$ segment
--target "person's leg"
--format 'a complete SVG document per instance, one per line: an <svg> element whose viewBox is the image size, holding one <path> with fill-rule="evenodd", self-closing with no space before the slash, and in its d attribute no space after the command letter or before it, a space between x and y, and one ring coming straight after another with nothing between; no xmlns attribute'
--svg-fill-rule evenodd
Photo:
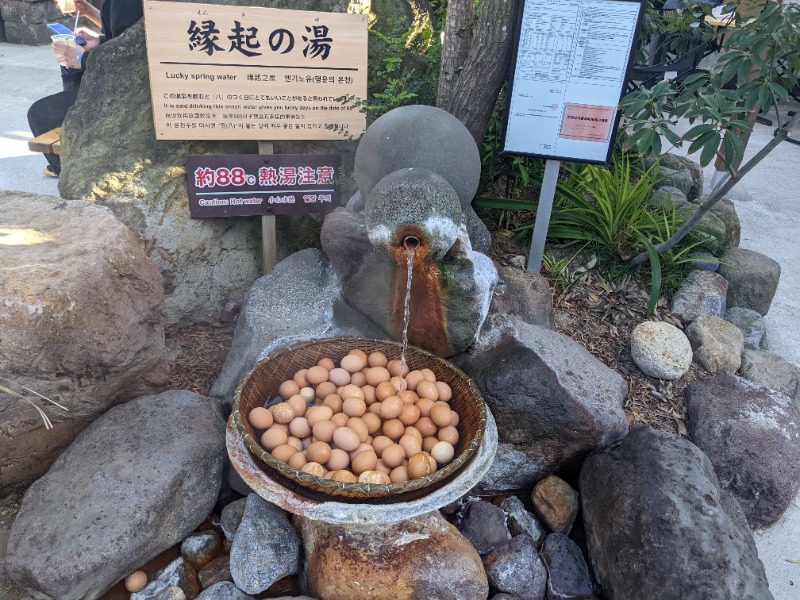
<svg viewBox="0 0 800 600"><path fill-rule="evenodd" d="M31 106L28 112L28 120L31 131L35 137L62 125L66 113L75 100L77 91L67 90L38 100ZM60 174L60 158L53 154L44 154L52 169L56 174Z"/></svg>

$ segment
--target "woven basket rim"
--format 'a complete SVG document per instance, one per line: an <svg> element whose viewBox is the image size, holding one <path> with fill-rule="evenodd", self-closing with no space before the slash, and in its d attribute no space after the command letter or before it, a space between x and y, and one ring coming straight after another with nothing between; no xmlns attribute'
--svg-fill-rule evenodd
<svg viewBox="0 0 800 600"><path fill-rule="evenodd" d="M382 484L344 483L306 473L274 458L250 433L244 423L246 416L242 414L239 403L242 392L256 371L272 361L299 350L315 346L334 343L357 344L372 344L392 347L402 351L402 344L391 340L363 337L336 336L301 342L283 348L259 361L242 379L235 392L232 416L236 429L250 453L267 466L289 480L316 493L329 494L333 500L351 499L386 499L420 490L445 480L469 462L482 442L486 424L486 406L475 383L460 369L445 359L416 346L407 345L407 353L428 358L452 371L457 378L464 381L473 399L477 401L479 415L477 428L470 442L462 452L449 463L429 476L400 483Z"/></svg>

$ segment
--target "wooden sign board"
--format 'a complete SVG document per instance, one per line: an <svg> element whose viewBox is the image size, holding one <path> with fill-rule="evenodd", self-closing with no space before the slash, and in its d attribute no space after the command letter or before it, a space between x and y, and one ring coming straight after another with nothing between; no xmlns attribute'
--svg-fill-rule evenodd
<svg viewBox="0 0 800 600"><path fill-rule="evenodd" d="M338 180L340 175L340 155L240 155L191 155L187 157L187 183L191 218L205 218L329 212L340 205Z"/></svg>
<svg viewBox="0 0 800 600"><path fill-rule="evenodd" d="M644 9L644 0L526 0L521 8L517 29L517 44L507 105L503 152L551 159L593 163L608 163L619 119L618 104L624 90Z"/></svg>
<svg viewBox="0 0 800 600"><path fill-rule="evenodd" d="M362 15L144 0L147 51L156 135L159 140L339 140L359 136L366 128L366 116L356 102L367 98L367 15Z"/></svg>

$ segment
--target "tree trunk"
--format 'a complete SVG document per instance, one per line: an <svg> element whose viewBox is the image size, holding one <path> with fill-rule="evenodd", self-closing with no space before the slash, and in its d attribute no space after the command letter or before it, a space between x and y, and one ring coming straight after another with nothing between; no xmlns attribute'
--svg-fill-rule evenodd
<svg viewBox="0 0 800 600"><path fill-rule="evenodd" d="M481 144L499 92L506 78L510 59L519 0L482 0L476 12L474 0L449 0L437 101L437 106L451 113L464 123L477 143Z"/></svg>

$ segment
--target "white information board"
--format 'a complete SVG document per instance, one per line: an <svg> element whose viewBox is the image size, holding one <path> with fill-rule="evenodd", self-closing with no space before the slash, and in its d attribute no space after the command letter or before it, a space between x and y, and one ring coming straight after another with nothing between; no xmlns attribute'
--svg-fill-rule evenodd
<svg viewBox="0 0 800 600"><path fill-rule="evenodd" d="M596 163L607 163L612 146L618 118L618 104L623 92L643 10L643 0L525 0L518 28L517 47L507 109L503 151L552 159Z"/></svg>

